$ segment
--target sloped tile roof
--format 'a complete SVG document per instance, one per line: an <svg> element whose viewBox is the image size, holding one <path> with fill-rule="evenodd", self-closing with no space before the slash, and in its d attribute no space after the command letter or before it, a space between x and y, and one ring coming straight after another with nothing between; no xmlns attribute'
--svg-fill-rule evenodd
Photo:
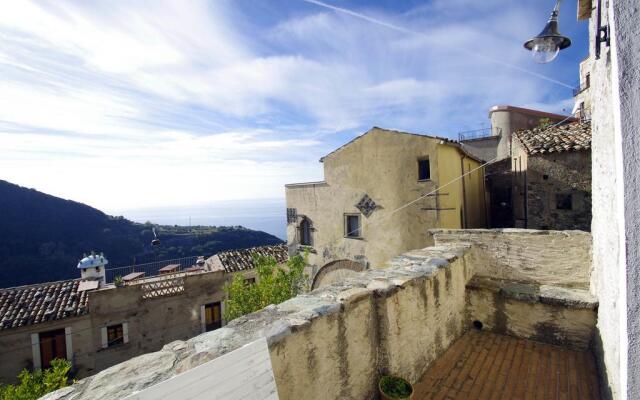
<svg viewBox="0 0 640 400"><path fill-rule="evenodd" d="M88 291L77 292L81 280L68 280L4 289L0 289L0 330L14 328L41 323L49 321L88 314L87 300L88 296Z"/></svg>
<svg viewBox="0 0 640 400"><path fill-rule="evenodd" d="M529 130L524 130L515 132L515 136L524 146L528 154L537 154L556 153L568 151L575 151L590 150L591 146L591 126L589 122L575 122L557 126L545 128L536 128Z"/></svg>
<svg viewBox="0 0 640 400"><path fill-rule="evenodd" d="M254 255L265 256L269 256L275 258L278 263L284 263L288 258L288 250L286 245L282 244L283 245L264 246L238 250L233 250L217 253L217 256L226 272L234 272L252 269L255 268L253 261Z"/></svg>

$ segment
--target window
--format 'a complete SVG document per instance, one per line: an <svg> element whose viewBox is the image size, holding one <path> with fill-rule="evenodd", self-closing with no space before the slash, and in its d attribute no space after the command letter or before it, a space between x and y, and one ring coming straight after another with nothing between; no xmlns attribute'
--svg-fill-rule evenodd
<svg viewBox="0 0 640 400"><path fill-rule="evenodd" d="M430 178L430 168L429 159L427 158L425 159L419 159L418 162L418 180L420 181L425 180L429 180Z"/></svg>
<svg viewBox="0 0 640 400"><path fill-rule="evenodd" d="M256 279L254 278L246 278L244 282L248 285L252 285L256 283Z"/></svg>
<svg viewBox="0 0 640 400"><path fill-rule="evenodd" d="M570 194L558 194L560 193L556 194L556 209L563 210L572 210L572 195Z"/></svg>
<svg viewBox="0 0 640 400"><path fill-rule="evenodd" d="M67 359L66 339L65 328L49 331L39 333L40 361L40 367L43 369L49 368L53 359Z"/></svg>
<svg viewBox="0 0 640 400"><path fill-rule="evenodd" d="M222 325L222 307L220 302L213 302L215 303L206 304L204 307L204 323L206 332L214 330L220 328Z"/></svg>
<svg viewBox="0 0 640 400"><path fill-rule="evenodd" d="M109 347L112 346L124 343L124 332L122 323L117 325L107 326L107 342Z"/></svg>
<svg viewBox="0 0 640 400"><path fill-rule="evenodd" d="M102 348L107 348L112 347L123 344L128 343L128 325L127 321L122 323L106 326L101 328L101 336Z"/></svg>
<svg viewBox="0 0 640 400"><path fill-rule="evenodd" d="M302 245L311 246L312 244L311 232L312 228L311 229L311 224L308 218L304 217L301 222L299 227L300 233L300 244Z"/></svg>
<svg viewBox="0 0 640 400"><path fill-rule="evenodd" d="M352 237L357 238L361 237L360 214L345 214L345 237Z"/></svg>

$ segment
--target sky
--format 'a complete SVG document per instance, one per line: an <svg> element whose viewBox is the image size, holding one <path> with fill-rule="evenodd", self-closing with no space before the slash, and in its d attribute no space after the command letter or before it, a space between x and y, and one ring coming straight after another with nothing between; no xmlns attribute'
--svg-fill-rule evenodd
<svg viewBox="0 0 640 400"><path fill-rule="evenodd" d="M559 29L574 42L550 64L536 65L521 44L542 29L555 1L469 0L442 0L420 1L309 0L71 1L5 1L0 7L0 179L85 203L114 214L117 210L213 203L236 199L284 198L284 183L323 180L321 157L374 126L456 138L459 131L489 127L488 109L500 103L569 114L573 106L571 88L578 83L578 64L588 53L587 25L576 20L576 0L563 1Z"/></svg>

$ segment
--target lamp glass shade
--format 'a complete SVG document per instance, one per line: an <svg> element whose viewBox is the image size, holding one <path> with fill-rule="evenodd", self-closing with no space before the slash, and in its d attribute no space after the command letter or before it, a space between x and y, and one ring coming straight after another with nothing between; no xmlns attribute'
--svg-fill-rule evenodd
<svg viewBox="0 0 640 400"><path fill-rule="evenodd" d="M559 33L558 26L558 22L559 2L558 2L544 28L538 35L524 43L524 47L532 52L534 60L539 63L547 63L555 59L559 51L570 46L572 41L567 37Z"/></svg>
<svg viewBox="0 0 640 400"><path fill-rule="evenodd" d="M553 61L557 56L560 50L560 48L556 41L551 38L535 38L532 49L532 55L535 62L543 64Z"/></svg>

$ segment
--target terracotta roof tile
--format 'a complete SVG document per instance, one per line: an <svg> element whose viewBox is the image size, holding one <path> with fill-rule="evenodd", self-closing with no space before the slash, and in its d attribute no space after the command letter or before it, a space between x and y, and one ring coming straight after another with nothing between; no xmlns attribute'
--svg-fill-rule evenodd
<svg viewBox="0 0 640 400"><path fill-rule="evenodd" d="M252 269L254 268L253 255L268 256L275 258L278 263L284 263L288 258L288 250L286 245L281 245L265 246L246 249L225 251L216 254L226 272L234 272Z"/></svg>
<svg viewBox="0 0 640 400"><path fill-rule="evenodd" d="M67 281L54 282L4 289L0 289L0 330L8 329L76 316L84 315L88 313L87 301L88 297L88 291L77 292L81 280L69 280Z"/></svg>
<svg viewBox="0 0 640 400"><path fill-rule="evenodd" d="M536 128L529 130L518 131L514 134L524 146L528 154L542 154L558 152L573 151L590 150L591 146L591 126L589 122L575 122L553 127L543 128Z"/></svg>

